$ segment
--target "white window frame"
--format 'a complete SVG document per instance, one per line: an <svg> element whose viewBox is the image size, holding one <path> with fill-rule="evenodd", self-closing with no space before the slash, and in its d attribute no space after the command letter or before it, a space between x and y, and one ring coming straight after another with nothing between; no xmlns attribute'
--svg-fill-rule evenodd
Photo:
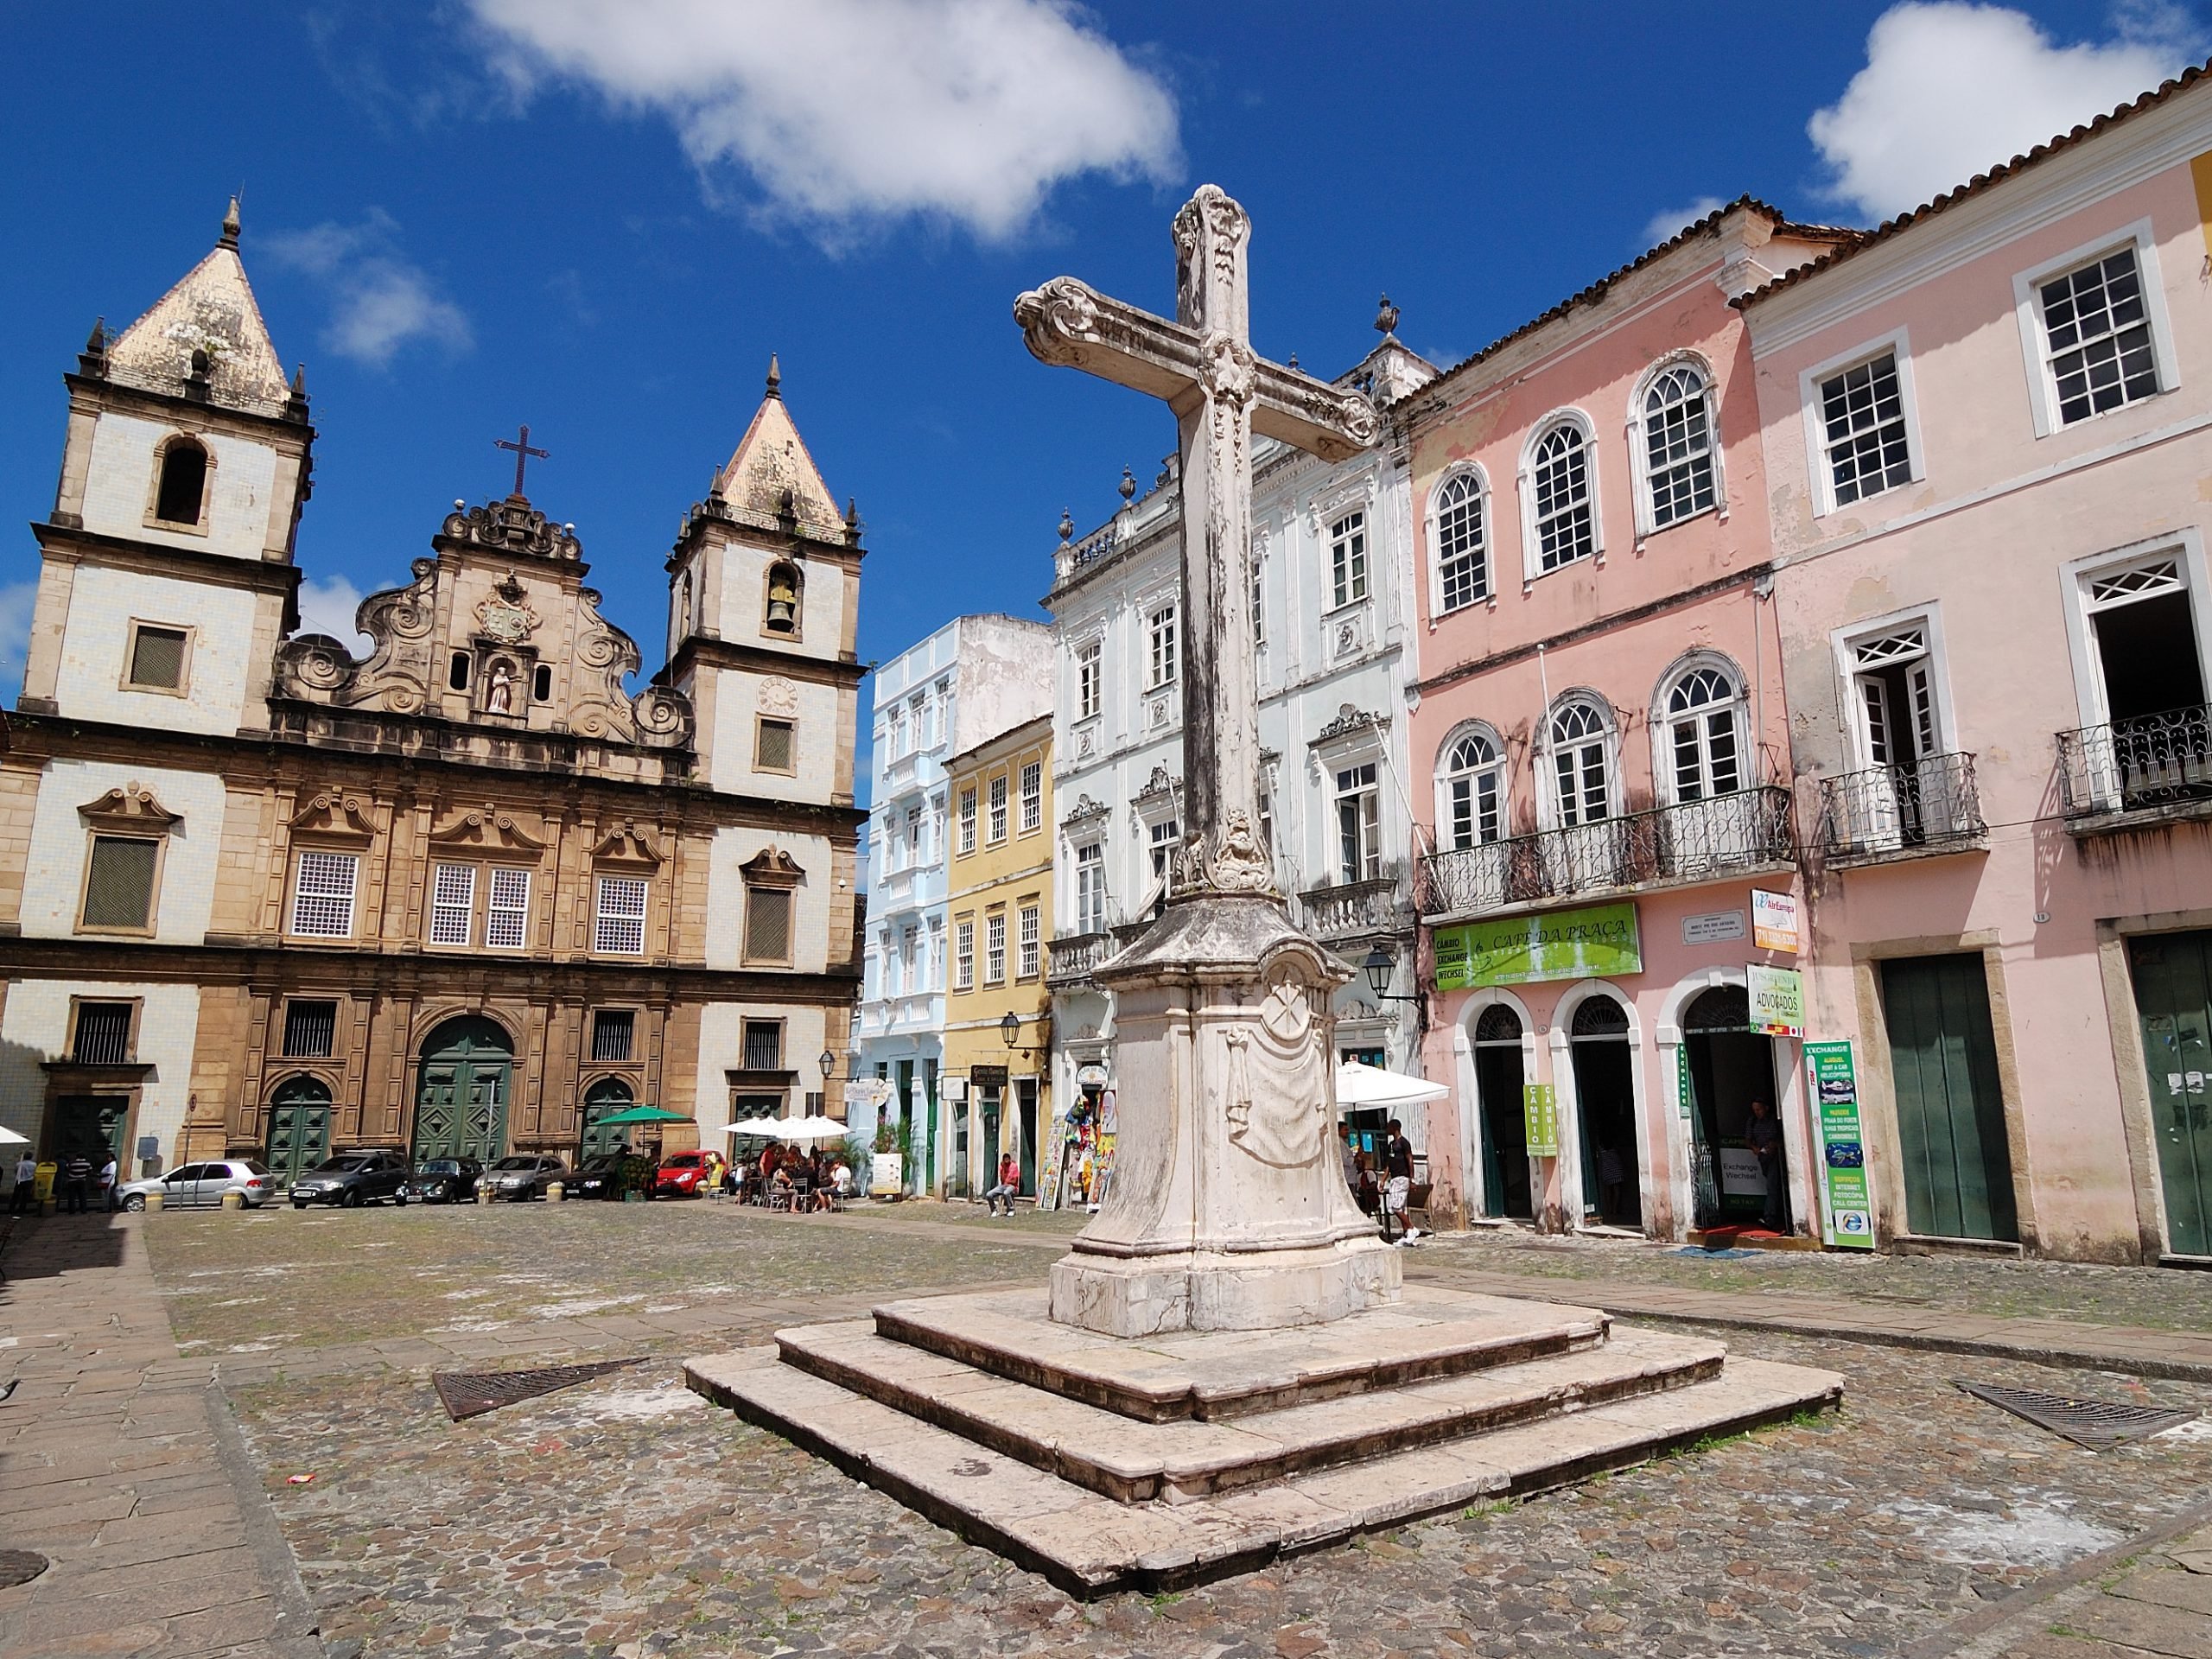
<svg viewBox="0 0 2212 1659"><path fill-rule="evenodd" d="M1469 463L1447 469L1428 494L1426 529L1428 550L1432 620L1483 605L1494 608L1498 601L1495 560L1495 505L1485 470L1478 463ZM1446 490L1462 480L1471 480L1476 494L1480 530L1477 558L1482 571L1482 593L1462 605L1446 604L1440 518L1444 509L1440 499Z"/></svg>
<svg viewBox="0 0 2212 1659"><path fill-rule="evenodd" d="M958 818L957 850L961 855L971 855L976 850L978 822L979 790L970 787L958 791L957 795Z"/></svg>
<svg viewBox="0 0 2212 1659"><path fill-rule="evenodd" d="M1070 843L1070 866L1072 873L1071 913L1075 916L1078 932L1086 935L1105 932L1108 924L1110 890L1107 877L1103 837L1092 837ZM1085 874L1096 873L1096 906L1086 902Z"/></svg>
<svg viewBox="0 0 2212 1659"><path fill-rule="evenodd" d="M1733 794L1757 787L1756 765L1757 742L1751 724L1751 701L1748 678L1739 665L1721 652L1697 649L1672 663L1655 689L1649 721L1656 802L1669 806L1688 804L1680 797L1674 746L1674 727L1680 717L1669 713L1669 702L1685 679L1707 669L1720 675L1733 688L1728 704L1735 727L1737 781ZM1694 798L1700 804L1726 798L1715 792ZM1708 717L1713 706L1709 705L1693 716L1701 721ZM1623 816L1616 797L1614 816Z"/></svg>
<svg viewBox="0 0 2212 1659"><path fill-rule="evenodd" d="M1524 561L1524 589L1544 576L1558 574L1587 560L1602 567L1605 550L1600 471L1594 425L1586 413L1576 407L1552 410L1533 425L1524 442L1519 463L1517 484ZM1584 443L1586 489L1591 518L1592 544L1591 552L1546 570L1541 567L1535 476L1537 450L1552 432L1568 426L1578 431Z"/></svg>
<svg viewBox="0 0 2212 1659"><path fill-rule="evenodd" d="M1346 506L1337 512L1323 530L1327 543L1331 602L1329 612L1341 611L1366 602L1373 589L1370 529L1364 505Z"/></svg>
<svg viewBox="0 0 2212 1659"><path fill-rule="evenodd" d="M2039 439L2091 427L2099 419L2142 407L2181 387L2181 380L2152 220L2145 217L2014 276L2013 289L2036 435ZM2045 341L2039 289L2044 283L2132 245L2137 258L2160 387L2152 395L2067 424L2058 418L2056 387Z"/></svg>
<svg viewBox="0 0 2212 1659"><path fill-rule="evenodd" d="M945 932L944 918L933 916L927 918L925 947L926 952L925 988L931 992L942 992L945 988Z"/></svg>
<svg viewBox="0 0 2212 1659"><path fill-rule="evenodd" d="M2074 671L2081 727L2102 726L2110 721L2101 665L2093 637L2090 588L2094 580L2132 566L2171 558L2178 563L2187 587L2203 684L2212 691L2212 570L2209 570L2203 537L2196 527L2185 527L2171 534L2145 539L2069 562L2059 568L2069 652Z"/></svg>
<svg viewBox="0 0 2212 1659"><path fill-rule="evenodd" d="M1007 983L1007 931L1006 912L1002 909L988 912L985 917L984 983L992 987Z"/></svg>
<svg viewBox="0 0 2212 1659"><path fill-rule="evenodd" d="M1175 683L1179 675L1180 646L1179 604L1172 601L1147 608L1147 675L1146 687L1148 691L1162 690Z"/></svg>
<svg viewBox="0 0 2212 1659"><path fill-rule="evenodd" d="M994 846L1005 841L1009 834L1009 779L1005 772L993 774L987 783L988 792L986 843Z"/></svg>
<svg viewBox="0 0 2212 1659"><path fill-rule="evenodd" d="M1621 786L1621 723L1618 714L1606 699L1592 689L1578 686L1558 695L1543 714L1538 756L1537 799L1541 827L1548 830L1565 828L1558 785L1554 722L1569 707L1580 704L1592 707L1599 716L1604 746L1607 821L1624 816ZM1586 818L1584 823L1605 821Z"/></svg>
<svg viewBox="0 0 2212 1659"><path fill-rule="evenodd" d="M1497 730L1487 721L1474 720L1459 722L1448 732L1437 751L1434 771L1436 848L1439 852L1462 850L1452 839L1453 808L1451 791L1453 782L1462 777L1473 777L1488 771L1497 773L1498 835L1490 842L1480 839L1478 814L1476 840L1468 846L1490 845L1510 838L1511 779L1512 769L1510 753ZM1452 767L1452 755L1460 743L1470 737L1479 738L1490 746L1494 760L1465 773Z"/></svg>
<svg viewBox="0 0 2212 1659"><path fill-rule="evenodd" d="M597 874L594 879L594 902L593 916L593 952L599 955L643 956L645 952L645 937L650 918L650 878L615 874ZM633 915L626 906L619 909L609 907L610 888L620 883L625 893L632 885L637 889L638 906ZM610 924L622 926L635 922L639 941L633 947L607 941L620 936L610 931Z"/></svg>
<svg viewBox="0 0 2212 1659"><path fill-rule="evenodd" d="M1075 719L1078 722L1096 718L1103 709L1103 641L1094 639L1077 645L1076 656Z"/></svg>
<svg viewBox="0 0 2212 1659"><path fill-rule="evenodd" d="M1382 780L1386 767L1382 757L1362 753L1347 756L1331 766L1330 868L1337 885L1350 886L1385 878ZM1344 807L1353 805L1359 848L1354 866L1347 869L1344 847ZM1360 781L1357 773L1372 771L1372 776ZM1349 788L1345 784L1347 775L1356 779Z"/></svg>
<svg viewBox="0 0 2212 1659"><path fill-rule="evenodd" d="M473 944L479 867L471 863L434 861L431 871L431 902L427 943L435 947L467 946ZM458 937L451 937L451 923L458 917ZM456 879L449 889L446 879L449 874Z"/></svg>
<svg viewBox="0 0 2212 1659"><path fill-rule="evenodd" d="M1699 352L1684 349L1672 352L1652 363L1635 385L1628 406L1626 428L1638 540L1675 529L1711 512L1723 524L1729 518L1720 424L1719 380L1711 363ZM1644 403L1656 383L1671 370L1688 367L1702 378L1707 429L1707 458L1710 464L1713 499L1712 505L1677 517L1662 526L1656 522Z"/></svg>
<svg viewBox="0 0 2212 1659"><path fill-rule="evenodd" d="M295 937L328 939L350 939L355 936L361 856L357 853L306 846L296 852L294 865L289 933ZM343 896L346 911L343 928L306 927L302 925L302 904L309 898L335 901L340 896L335 888L310 894L305 892L307 873L310 859L327 860L343 862L349 873Z"/></svg>
<svg viewBox="0 0 2212 1659"><path fill-rule="evenodd" d="M1902 326L1891 332L1870 340L1802 371L1799 378L1800 418L1816 518L1843 510L1857 511L1907 486L1893 486L1879 493L1863 495L1839 509L1826 447L1821 383L1887 353L1895 358L1908 448L1908 486L1925 480L1926 454L1919 422L1909 330Z"/></svg>
<svg viewBox="0 0 2212 1659"><path fill-rule="evenodd" d="M1941 754L1965 752L1956 728L1955 709L1948 680L1948 661L1940 605L1932 601L1873 618L1853 621L1830 631L1831 651L1847 709L1847 734L1850 747L1847 771L1864 771L1878 766L1872 754L1872 739L1863 701L1854 690L1861 668L1855 655L1858 645L1911 627L1922 630L1929 683L1934 702L1936 737Z"/></svg>
<svg viewBox="0 0 2212 1659"><path fill-rule="evenodd" d="M486 867L486 900L484 944L487 950L524 950L529 945L529 924L533 872L526 866L494 864ZM514 878L520 878L519 902L501 903L503 880L508 884L507 899L515 900L512 884ZM503 918L513 919L513 937L511 943L500 936Z"/></svg>
<svg viewBox="0 0 2212 1659"><path fill-rule="evenodd" d="M1041 906L1033 903L1020 906L1017 917L1017 936L1016 978L1024 981L1036 979L1041 972L1042 950Z"/></svg>
<svg viewBox="0 0 2212 1659"><path fill-rule="evenodd" d="M975 925L972 918L958 919L955 924L955 990L960 992L972 991L976 986Z"/></svg>
<svg viewBox="0 0 2212 1659"><path fill-rule="evenodd" d="M1042 828L1043 821L1043 767L1041 760L1020 764L1019 777L1020 813L1018 822L1020 833L1025 835L1034 833Z"/></svg>

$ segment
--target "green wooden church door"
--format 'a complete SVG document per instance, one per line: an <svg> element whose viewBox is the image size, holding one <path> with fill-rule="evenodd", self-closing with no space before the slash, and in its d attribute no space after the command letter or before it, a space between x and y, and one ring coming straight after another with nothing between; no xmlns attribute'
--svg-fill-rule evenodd
<svg viewBox="0 0 2212 1659"><path fill-rule="evenodd" d="M416 1163L434 1158L474 1157L488 1163L503 1155L514 1057L505 1033L491 1020L474 1016L448 1021L435 1029L423 1045L415 1117L412 1154Z"/></svg>

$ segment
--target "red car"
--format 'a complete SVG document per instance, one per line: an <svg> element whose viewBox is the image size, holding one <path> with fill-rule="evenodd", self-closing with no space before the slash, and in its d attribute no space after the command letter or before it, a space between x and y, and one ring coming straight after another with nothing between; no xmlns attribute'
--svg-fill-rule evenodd
<svg viewBox="0 0 2212 1659"><path fill-rule="evenodd" d="M652 1187L654 1196L694 1197L705 1191L710 1176L706 1153L695 1151L673 1154L664 1158L655 1168Z"/></svg>

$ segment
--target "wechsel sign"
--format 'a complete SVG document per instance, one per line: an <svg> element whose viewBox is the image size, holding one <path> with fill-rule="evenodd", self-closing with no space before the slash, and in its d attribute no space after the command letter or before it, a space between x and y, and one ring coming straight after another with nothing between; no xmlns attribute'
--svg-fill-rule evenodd
<svg viewBox="0 0 2212 1659"><path fill-rule="evenodd" d="M1752 918L1754 944L1758 949L1786 951L1795 954L1801 950L1798 902L1794 893L1773 892L1754 888L1750 894Z"/></svg>
<svg viewBox="0 0 2212 1659"><path fill-rule="evenodd" d="M1439 991L1547 981L1634 974L1643 971L1636 909L1632 901L1617 904L1539 913L1440 929L1434 935L1435 987Z"/></svg>
<svg viewBox="0 0 2212 1659"><path fill-rule="evenodd" d="M1795 1038L1802 1036L1803 1019L1802 977L1798 970L1750 964L1746 970L1751 1027L1769 1035Z"/></svg>

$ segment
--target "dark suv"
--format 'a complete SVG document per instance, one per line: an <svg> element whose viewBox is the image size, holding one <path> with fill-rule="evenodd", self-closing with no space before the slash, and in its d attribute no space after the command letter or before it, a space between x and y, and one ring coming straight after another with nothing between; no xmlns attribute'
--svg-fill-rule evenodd
<svg viewBox="0 0 2212 1659"><path fill-rule="evenodd" d="M365 1150L337 1154L294 1181L289 1192L294 1208L302 1209L312 1202L353 1207L378 1199L397 1199L410 1173L406 1156L394 1150Z"/></svg>

